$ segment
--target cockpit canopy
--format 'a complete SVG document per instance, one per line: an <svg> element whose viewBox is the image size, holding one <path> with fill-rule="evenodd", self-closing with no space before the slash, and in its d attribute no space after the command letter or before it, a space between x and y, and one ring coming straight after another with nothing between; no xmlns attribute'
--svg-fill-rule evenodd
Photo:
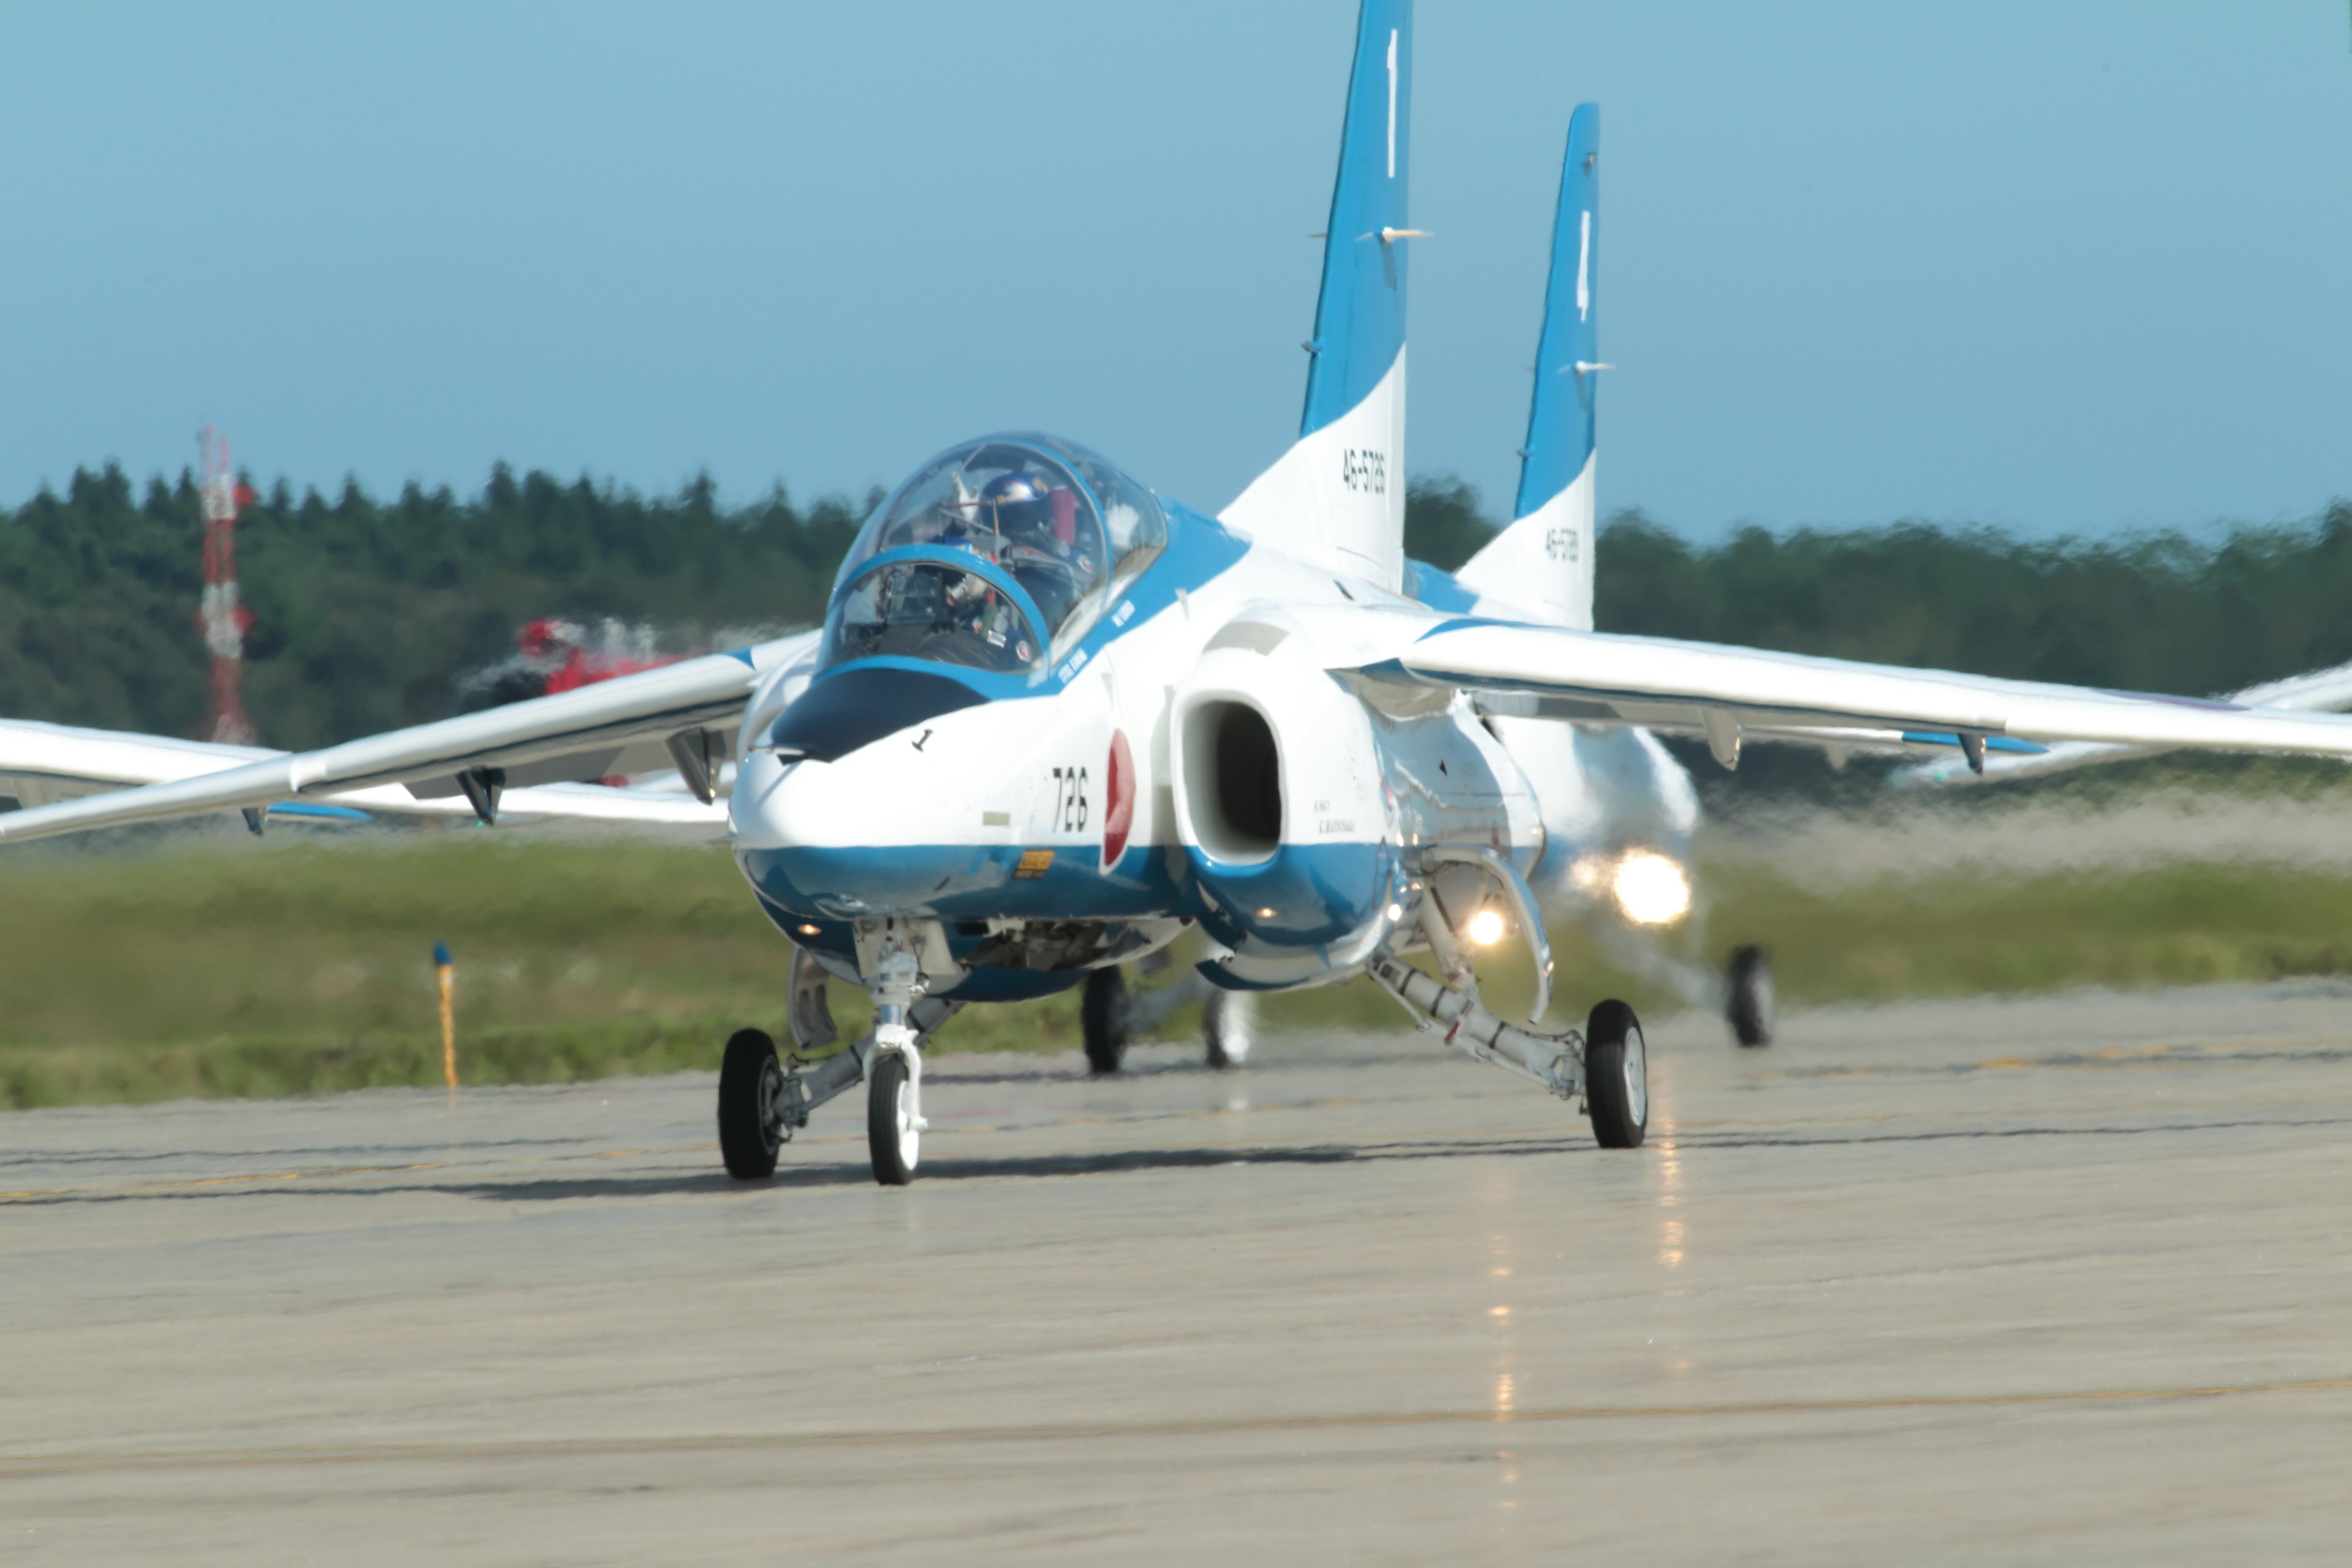
<svg viewBox="0 0 2352 1568"><path fill-rule="evenodd" d="M824 664L891 653L1008 672L1034 667L1085 636L1114 590L1143 569L1166 543L1166 517L1152 494L1087 448L1053 437L1018 434L988 437L950 449L930 460L898 489L870 517L843 563ZM993 567L1027 596L1039 623L1029 628L1023 608L979 566ZM919 546L929 560L900 559L865 569L874 556ZM958 554L974 558L975 570L951 563Z"/></svg>

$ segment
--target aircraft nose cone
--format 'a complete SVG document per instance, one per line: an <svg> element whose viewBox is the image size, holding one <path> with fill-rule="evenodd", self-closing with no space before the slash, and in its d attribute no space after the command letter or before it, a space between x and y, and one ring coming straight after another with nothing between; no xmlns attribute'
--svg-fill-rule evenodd
<svg viewBox="0 0 2352 1568"><path fill-rule="evenodd" d="M987 700L964 683L943 674L887 667L848 668L817 679L775 721L766 741L780 752L828 764L874 742L940 715L982 703Z"/></svg>
<svg viewBox="0 0 2352 1568"><path fill-rule="evenodd" d="M1003 880L996 847L955 842L938 817L936 788L925 788L922 765L904 745L867 747L830 763L760 752L745 761L730 802L736 858L750 880L775 908L828 920L925 911L971 887Z"/></svg>

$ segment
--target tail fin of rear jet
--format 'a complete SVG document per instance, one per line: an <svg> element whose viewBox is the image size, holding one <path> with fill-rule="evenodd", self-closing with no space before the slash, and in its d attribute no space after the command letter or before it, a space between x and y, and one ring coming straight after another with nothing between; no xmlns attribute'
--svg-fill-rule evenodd
<svg viewBox="0 0 2352 1568"><path fill-rule="evenodd" d="M1412 0L1362 0L1338 174L1325 239L1325 258L1299 440L1224 510L1222 518L1288 553L1394 589L1402 574L1404 496L1405 310L1408 245L1415 237L1407 217Z"/></svg>
<svg viewBox="0 0 2352 1568"><path fill-rule="evenodd" d="M1556 216L1550 268L1526 446L1513 521L1455 574L1459 582L1479 593L1499 596L1575 629L1591 628L1595 531L1595 407L1599 371L1597 332L1599 264L1597 105L1582 104L1571 115Z"/></svg>

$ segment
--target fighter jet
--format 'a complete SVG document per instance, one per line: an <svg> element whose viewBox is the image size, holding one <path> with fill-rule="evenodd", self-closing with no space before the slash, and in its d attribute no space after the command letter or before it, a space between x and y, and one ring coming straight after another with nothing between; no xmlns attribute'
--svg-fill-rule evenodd
<svg viewBox="0 0 2352 1568"><path fill-rule="evenodd" d="M456 799L493 823L508 786L585 775L583 760L658 747L698 798L711 800L729 764L728 832L751 897L793 944L793 1062L751 1027L727 1041L718 1089L719 1142L730 1173L762 1178L818 1105L863 1084L876 1179L908 1183L921 1153L924 1047L955 1010L1087 985L1195 931L1208 984L1244 995L1367 977L1449 1044L1579 1106L1602 1147L1636 1148L1648 1124L1644 1035L1628 1004L1601 998L1576 1028L1549 1026L1552 963L1534 885L1611 845L1643 846L1631 894L1670 906L1695 812L1687 782L1650 732L1690 732L1728 767L1748 736L1946 735L1974 763L1990 748L2062 742L2352 755L2352 719L2240 704L2106 692L1591 630L1600 255L1598 112L1571 115L1517 517L1453 576L1403 558L1407 293L1415 231L1408 216L1412 22L1409 0L1364 0L1359 21L1297 441L1217 515L1189 509L1076 440L1021 430L967 441L924 461L874 510L841 564L821 629L459 718L0 816L0 840L312 800L390 785ZM1524 1024L1497 1016L1480 997L1478 954L1513 933L1536 960L1536 999ZM863 987L876 1007L872 1030L829 1056L828 976Z"/></svg>

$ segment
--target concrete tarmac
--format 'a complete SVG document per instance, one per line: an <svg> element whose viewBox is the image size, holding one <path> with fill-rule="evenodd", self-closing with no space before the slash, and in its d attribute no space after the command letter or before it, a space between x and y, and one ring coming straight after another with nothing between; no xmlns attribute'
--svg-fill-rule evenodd
<svg viewBox="0 0 2352 1568"><path fill-rule="evenodd" d="M2310 985L1811 1014L1768 1051L1741 1053L1704 1016L1654 1026L1650 1146L1603 1152L1570 1107L1412 1036L1265 1040L1246 1069L1215 1076L1174 1046L1140 1049L1133 1075L1088 1083L1071 1058L936 1058L922 1177L906 1191L871 1184L857 1101L825 1109L770 1184L740 1187L718 1173L707 1077L441 1095L388 1090L299 1102L193 1102L0 1116L0 1563L965 1563L2343 1562L2352 1542L2352 989Z"/></svg>

